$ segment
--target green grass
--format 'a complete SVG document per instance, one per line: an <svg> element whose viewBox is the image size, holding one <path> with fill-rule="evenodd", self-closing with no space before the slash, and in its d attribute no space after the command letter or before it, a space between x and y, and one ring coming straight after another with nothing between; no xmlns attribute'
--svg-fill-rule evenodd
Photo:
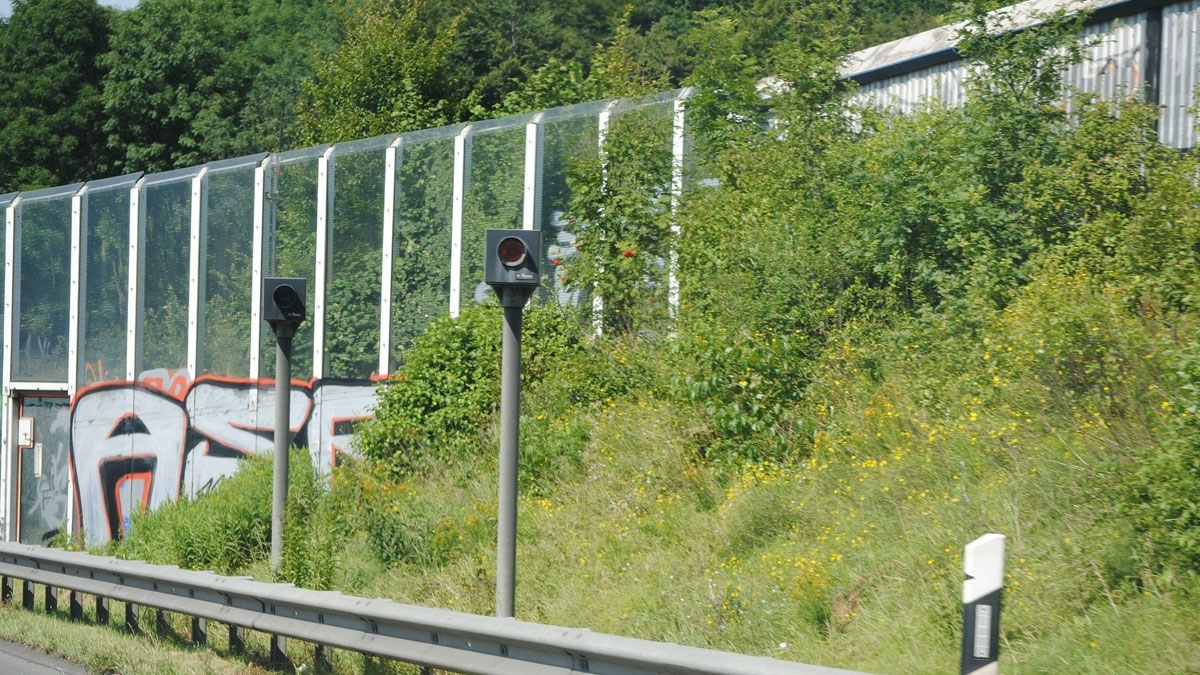
<svg viewBox="0 0 1200 675"><path fill-rule="evenodd" d="M139 611L140 632L132 635L124 629L124 602L110 602L110 624L97 623L93 601L86 601L83 622L68 621L66 611L68 594L59 591L59 611L52 615L45 614L41 586L37 589L34 612L20 607L21 581L17 581L16 603L0 606L0 639L21 643L54 653L79 664L94 673L129 675L252 675L276 672L315 673L313 645L292 640L287 641L288 664L281 669L270 666L268 635L245 631L245 651L233 654L228 648L228 626L208 622L208 646L197 647L190 644L190 618L168 613L166 629L159 630L155 610L143 607ZM333 657L334 672L368 675L417 675L419 668L343 651L334 651Z"/></svg>
<svg viewBox="0 0 1200 675"><path fill-rule="evenodd" d="M45 615L41 587L36 592L35 612L20 607L20 583L18 581L15 605L0 606L0 638L40 648L81 664L93 673L120 673L124 675L171 673L182 675L202 674L247 675L270 672L255 664L265 663L266 644L249 644L246 657L229 656L221 631L210 628L211 646L207 649L195 649L186 644L187 618L172 616L172 629L164 633L155 632L154 613L145 608L139 617L144 632L132 637L123 630L124 603L110 602L111 623L107 625L96 624L93 602L86 602L84 622L70 622L66 616L67 595L60 592L59 611L54 615Z"/></svg>
<svg viewBox="0 0 1200 675"><path fill-rule="evenodd" d="M1156 548L1126 510L1140 461L1180 433L1170 371L1157 365L1176 350L1176 337L1147 322L1097 321L1091 339L1115 355L1135 350L1140 356L1107 374L1112 383L1086 391L1061 390L1059 368L1048 373L1038 350L1052 329L1025 316L1039 304L1018 299L971 338L933 323L901 332L844 331L813 360L815 376L793 412L803 423L777 460L732 462L702 460L714 433L709 420L688 400L642 389L545 413L528 410L525 424L546 426L526 441L542 472L520 496L516 612L519 619L885 674L959 672L962 547L986 531L1007 535L1006 585L1002 618L1001 667L1004 673L1200 673L1200 579L1192 568ZM294 457L293 540L286 552L285 575L305 585L481 614L493 613L497 465L492 428L488 448L396 482L360 463L338 469L327 488L307 477L303 452ZM253 672L265 662L265 638L232 662L216 627L211 652L189 649L182 617L169 635L128 639L115 629L75 625L18 610L4 610L0 636L14 635L100 669L141 672ZM223 538L262 524L188 526L216 509L268 517L248 501L267 500L261 459L211 494L142 518L117 553L185 562L178 550L230 552ZM229 562L230 571L270 579L261 544ZM405 672L405 668L338 653L335 672ZM291 644L295 671L312 668L311 646ZM1087 297L1071 296L1076 311L1086 311ZM1066 286L1029 292L1075 293ZM162 656L136 657L148 645Z"/></svg>
<svg viewBox="0 0 1200 675"><path fill-rule="evenodd" d="M802 130L820 130L824 113L728 158L741 178L701 195L696 213L684 213L682 256L698 245L722 264L682 266L684 296L676 337L614 335L592 342L563 310L528 312L516 605L518 619L886 674L951 674L959 671L963 546L988 531L1007 536L1006 580L1001 624L1002 673L1200 673L1200 402L1200 294L1195 269L1200 243L1195 160L1155 145L1151 131L1158 112L1134 104L1085 106L1075 120L1060 119L1054 106L1006 104L1034 127L1012 127L1002 101L889 121L810 157ZM300 585L482 614L493 613L496 513L496 306L469 306L458 319L431 323L358 438L365 459L337 469L326 486L314 477L305 452L294 455L283 578ZM268 579L269 460L255 459L210 494L136 519L131 536L112 553ZM341 654L339 673L393 668ZM295 647L296 669L307 667L305 648Z"/></svg>
<svg viewBox="0 0 1200 675"><path fill-rule="evenodd" d="M1005 533L1008 544L1000 664L1005 673L1195 673L1200 665L1200 579L1185 566L1156 566L1118 504L1126 478L1119 473L1139 451L1163 441L1162 373L1131 368L1122 372L1129 396L1054 396L1029 362L1043 334L1010 330L1002 315L976 343L927 329L917 341L848 331L819 357L817 378L797 406L809 429L783 460L716 464L699 459L713 431L689 403L642 391L560 411L566 435L534 434L530 450L543 462L564 442L571 457L524 491L520 501L516 610L519 619L885 674L959 672L962 546L985 532ZM338 549L323 577L308 582L360 595L483 614L494 611L496 460L492 449L393 483L360 464L339 469L327 491L300 481L292 502L308 504L305 537ZM163 529L250 494L242 481L262 478L254 463L210 496L146 518L123 549L168 560L173 553ZM175 638L138 637L166 649L172 667L221 668ZM95 629L101 657L55 640L42 645L76 659L125 658L107 643L126 639L114 629ZM1172 338L1143 333L1140 325L1113 326L1110 335L1162 353ZM265 554L257 550L233 571L269 580ZM336 672L375 672L361 657L338 654ZM291 645L297 670L311 666L309 646ZM155 672L162 660L121 668L119 672ZM36 623L50 620L12 609L2 615ZM190 543L188 550L228 550L217 542ZM292 561L284 567L306 575L307 563ZM265 644L246 662L264 664ZM291 546L287 555L305 557L304 546ZM213 652L227 657L218 637ZM953 358L939 338L953 342Z"/></svg>

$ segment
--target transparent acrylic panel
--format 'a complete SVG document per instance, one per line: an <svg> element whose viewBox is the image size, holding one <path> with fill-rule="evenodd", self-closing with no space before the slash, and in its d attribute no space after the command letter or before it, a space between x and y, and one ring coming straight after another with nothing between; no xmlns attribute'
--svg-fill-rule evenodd
<svg viewBox="0 0 1200 675"><path fill-rule="evenodd" d="M332 179L327 248L325 322L325 373L334 378L368 379L378 368L380 333L379 328L386 149L396 136L386 136L336 145L331 159Z"/></svg>
<svg viewBox="0 0 1200 675"><path fill-rule="evenodd" d="M306 303L310 316L315 305L316 280L315 265L317 215L317 187L320 158L328 146L320 146L273 155L268 161L266 175L267 198L265 202L262 267L264 276L301 277L308 280ZM301 326L294 339L291 374L294 379L307 379L313 376L313 330L310 322ZM273 379L275 371L275 337L269 328L261 330L260 361L260 377Z"/></svg>
<svg viewBox="0 0 1200 675"><path fill-rule="evenodd" d="M19 195L16 193L8 193L10 194L0 195L0 241L4 241L7 234L7 211L13 200ZM5 275L0 274L0 298L4 298L5 286ZM4 303L0 301L0 326L4 326ZM3 413L5 404L4 397L0 397L0 413ZM0 389L6 384L0 377Z"/></svg>
<svg viewBox="0 0 1200 675"><path fill-rule="evenodd" d="M569 288L563 278L563 267L576 255L575 234L568 218L568 209L571 192L568 174L586 164L599 162L599 115L610 102L602 101L547 111L542 124L542 140L541 203L539 228L542 232L543 274L542 282L546 295L562 305L586 305L590 313L590 304L587 300L588 293L581 289Z"/></svg>
<svg viewBox="0 0 1200 675"><path fill-rule="evenodd" d="M12 202L18 195L18 193L8 193L10 194L0 195L0 241L4 241L7 234L7 211ZM4 298L5 286L5 275L0 273L0 298ZM0 301L0 326L4 326L4 303ZM0 397L0 411L3 411L3 397ZM0 380L0 387L6 384Z"/></svg>
<svg viewBox="0 0 1200 675"><path fill-rule="evenodd" d="M68 373L68 350L72 199L81 184L25 194L17 206L14 272L16 280L13 331L13 382L66 382Z"/></svg>
<svg viewBox="0 0 1200 675"><path fill-rule="evenodd" d="M265 155L249 157L209 164L202 195L202 247L200 286L201 304L197 374L211 374L229 377L248 377L250 373L251 325L255 168Z"/></svg>
<svg viewBox="0 0 1200 675"><path fill-rule="evenodd" d="M611 230L604 243L611 248L609 255L633 255L642 263L644 274L636 283L637 291L626 308L607 301L604 307L606 325L619 325L640 333L661 333L670 329L670 310L668 300L668 263L674 243L670 227L670 203L672 178L673 106L674 91L645 99L620 101L611 115L605 138L607 160L605 167L604 180L608 194L621 194L622 203L637 204L630 198L641 199L641 210L631 206L629 216L611 224Z"/></svg>
<svg viewBox="0 0 1200 675"><path fill-rule="evenodd" d="M461 295L464 303L471 301L479 302L486 298L490 289L484 282L483 264L485 229L515 229L522 228L525 161L526 123L532 119L531 114L474 125L468 138L469 150L466 163L461 256Z"/></svg>
<svg viewBox="0 0 1200 675"><path fill-rule="evenodd" d="M84 188L81 198L82 235L79 326L79 350L77 382L82 386L108 381L124 379L126 370L128 309L130 192L139 175L89 182Z"/></svg>
<svg viewBox="0 0 1200 675"><path fill-rule="evenodd" d="M187 367L191 217L191 183L199 168L194 167L145 177L140 196L139 287L137 324L139 348L135 374L153 370L176 371Z"/></svg>
<svg viewBox="0 0 1200 675"><path fill-rule="evenodd" d="M393 372L404 362L404 353L432 319L449 314L449 298L454 160L454 139L460 129L456 127L405 135L397 153L394 205L391 316L390 337L390 365Z"/></svg>

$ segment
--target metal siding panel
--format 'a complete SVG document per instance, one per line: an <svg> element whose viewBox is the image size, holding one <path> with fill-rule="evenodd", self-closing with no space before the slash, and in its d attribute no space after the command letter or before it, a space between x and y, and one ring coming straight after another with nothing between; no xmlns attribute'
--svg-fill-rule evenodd
<svg viewBox="0 0 1200 675"><path fill-rule="evenodd" d="M1083 61L1069 67L1064 75L1064 87L1069 109L1076 108L1071 100L1073 91L1095 94L1102 100L1114 100L1119 97L1137 94L1145 83L1145 29L1147 21L1147 13L1141 13L1132 16L1087 27L1082 33L1080 41L1098 40L1087 52Z"/></svg>
<svg viewBox="0 0 1200 675"><path fill-rule="evenodd" d="M859 88L855 94L856 101L861 104L868 104L880 109L908 114L927 104L930 99L936 99L952 106L960 105L963 99L963 82L966 69L962 61L937 65L920 71L878 81Z"/></svg>
<svg viewBox="0 0 1200 675"><path fill-rule="evenodd" d="M1196 115L1190 111L1200 79L1200 0L1191 0L1163 7L1163 31L1160 79L1160 96L1163 109L1160 131L1161 140L1166 146L1180 149L1194 147L1197 141ZM1114 100L1119 96L1138 95L1145 82L1147 12L1140 13L1086 27L1080 39L1101 37L1089 50L1084 62L1070 67L1064 75L1064 93L1072 89L1095 94L1104 100ZM932 98L937 98L950 107L960 106L965 98L963 84L966 68L960 60L879 80L860 87L854 97L856 102L899 113L911 113Z"/></svg>
<svg viewBox="0 0 1200 675"><path fill-rule="evenodd" d="M1163 9L1163 31L1160 88L1161 103L1163 108L1160 124L1160 140L1166 146L1180 149L1194 147L1197 140L1195 126L1196 118L1189 110L1194 97L1199 78L1197 62L1200 58L1200 0L1174 4Z"/></svg>

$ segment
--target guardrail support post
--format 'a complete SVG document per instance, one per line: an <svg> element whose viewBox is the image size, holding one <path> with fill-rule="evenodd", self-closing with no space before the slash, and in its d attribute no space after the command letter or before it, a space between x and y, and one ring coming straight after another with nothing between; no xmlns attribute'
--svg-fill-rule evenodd
<svg viewBox="0 0 1200 675"><path fill-rule="evenodd" d="M133 603L126 603L125 608L125 627L128 632L133 633L139 632L139 627L138 606Z"/></svg>
<svg viewBox="0 0 1200 675"><path fill-rule="evenodd" d="M234 625L230 625L228 641L230 653L237 654L242 654L245 650L245 629Z"/></svg>
<svg viewBox="0 0 1200 675"><path fill-rule="evenodd" d="M207 620L201 617L192 617L191 624L191 640L193 645L198 646L203 646L207 644Z"/></svg>
<svg viewBox="0 0 1200 675"><path fill-rule="evenodd" d="M44 588L44 612L51 615L57 611L57 597L55 588L47 584Z"/></svg>
<svg viewBox="0 0 1200 675"><path fill-rule="evenodd" d="M22 601L23 607L27 610L33 610L35 605L34 588L32 583L28 581L23 581L23 588Z"/></svg>
<svg viewBox="0 0 1200 675"><path fill-rule="evenodd" d="M7 604L11 602L13 595L13 578L5 575L0 582L0 602Z"/></svg>
<svg viewBox="0 0 1200 675"><path fill-rule="evenodd" d="M156 624L155 628L158 633L165 633L169 631L170 627L170 621L169 614L166 610L158 609L155 613Z"/></svg>
<svg viewBox="0 0 1200 675"><path fill-rule="evenodd" d="M332 648L326 645L316 644L314 654L314 668L318 673L323 672L327 673L332 672Z"/></svg>
<svg viewBox="0 0 1200 675"><path fill-rule="evenodd" d="M102 596L96 596L96 622L106 626L110 621L110 613L109 598Z"/></svg>
<svg viewBox="0 0 1200 675"><path fill-rule="evenodd" d="M279 635L270 635L270 662L276 666L281 666L287 664L286 647L287 638Z"/></svg>
<svg viewBox="0 0 1200 675"><path fill-rule="evenodd" d="M80 592L72 590L69 597L69 605L70 619L73 621L82 621L83 617L83 606L82 595Z"/></svg>

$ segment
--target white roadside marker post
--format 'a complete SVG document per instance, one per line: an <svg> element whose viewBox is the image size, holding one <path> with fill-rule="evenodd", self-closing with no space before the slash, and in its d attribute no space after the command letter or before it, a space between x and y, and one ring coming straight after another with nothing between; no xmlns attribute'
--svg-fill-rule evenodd
<svg viewBox="0 0 1200 675"><path fill-rule="evenodd" d="M989 533L968 544L964 549L963 620L962 675L998 675L998 670L999 624L1004 571L1005 535Z"/></svg>

